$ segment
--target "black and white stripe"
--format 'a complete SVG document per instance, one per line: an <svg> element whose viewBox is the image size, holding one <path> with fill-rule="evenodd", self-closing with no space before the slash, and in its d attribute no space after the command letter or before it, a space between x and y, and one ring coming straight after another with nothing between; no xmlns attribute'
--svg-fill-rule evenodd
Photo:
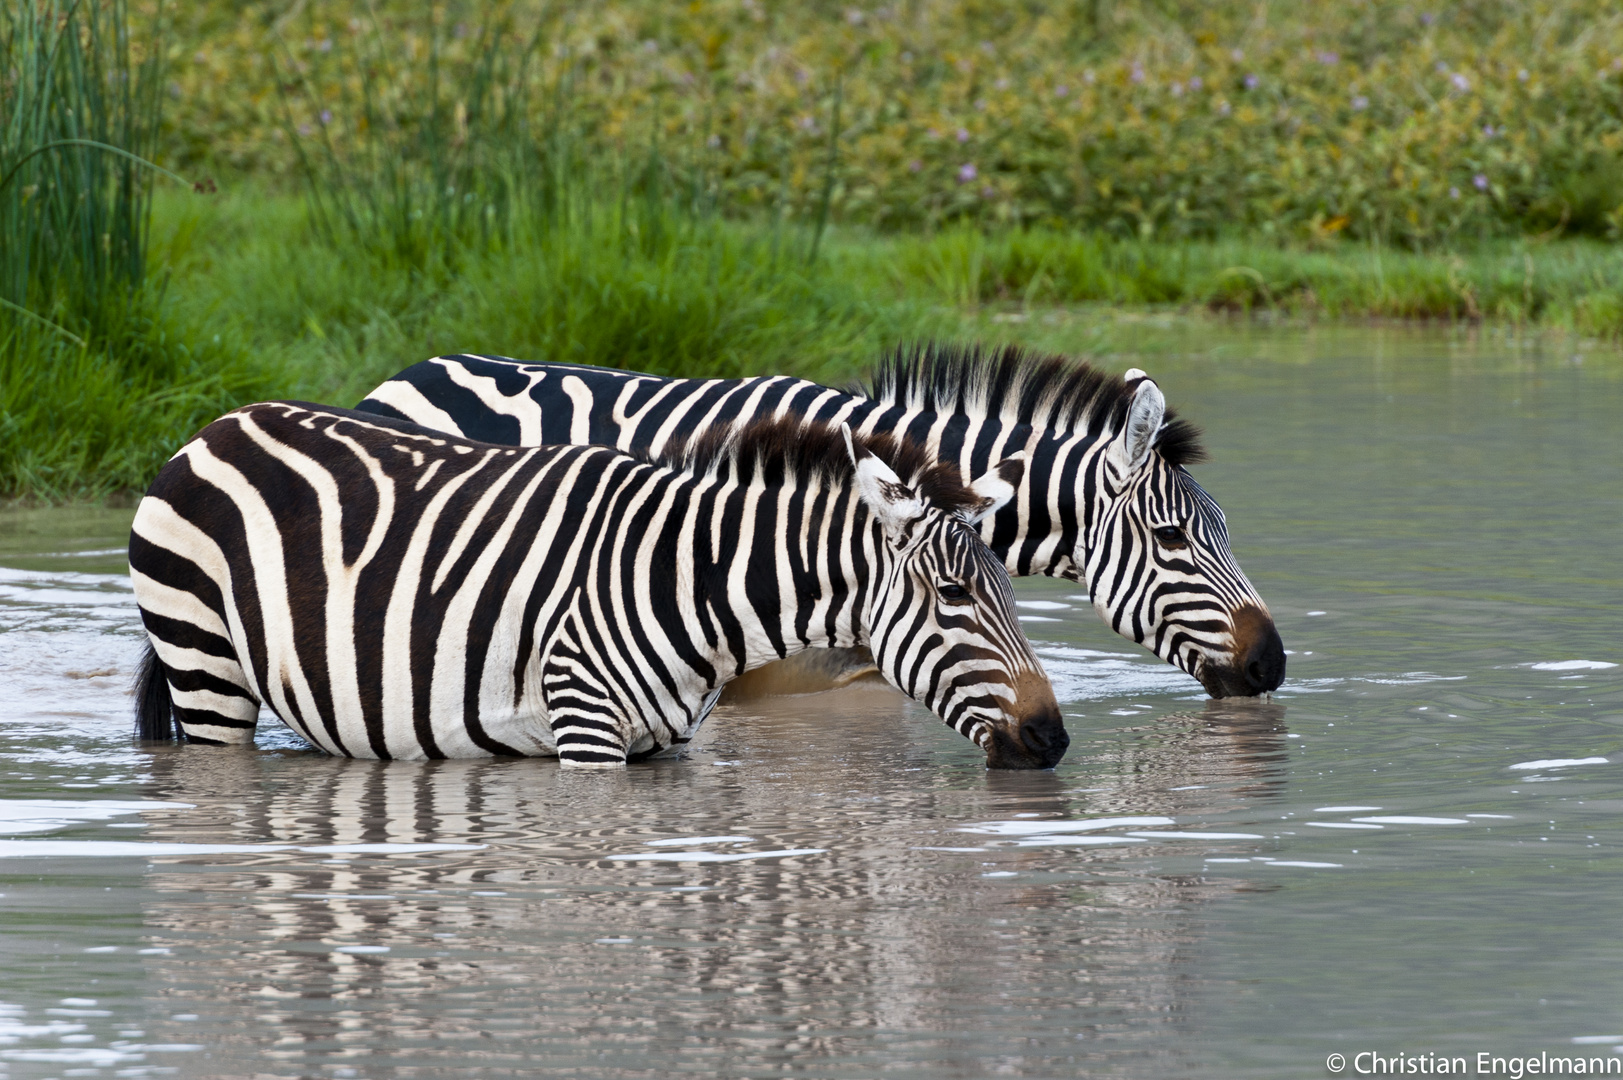
<svg viewBox="0 0 1623 1080"><path fill-rule="evenodd" d="M866 397L783 376L722 380L674 379L567 364L524 363L496 357L450 355L418 363L373 390L359 408L484 440L512 444L595 443L655 454L673 441L766 416L795 415L850 425L860 433L902 435L973 476L1012 453L1024 451L1027 467L1015 499L981 524L982 534L1013 575L1042 574L1085 582L1096 609L1112 628L1196 677L1215 698L1273 691L1284 678L1285 652L1266 606L1231 556L1223 513L1185 469L1202 457L1194 429L1170 413L1158 385L1137 369L1120 378L1060 357L931 347L896 355L879 367Z"/></svg>
<svg viewBox="0 0 1623 1080"><path fill-rule="evenodd" d="M886 678L983 748L994 767L1051 767L1068 743L1047 678L1020 631L1007 574L972 525L1012 496L1024 466L1017 454L968 485L908 442L792 420L718 431L654 460L595 446L515 448L476 442L367 413L279 401L244 407L211 424L165 466L137 511L129 549L132 580L152 646L141 703L141 734L223 744L249 743L262 703L313 744L337 755L389 759L556 754L569 766L608 767L684 744L729 678L810 647L869 647Z"/></svg>

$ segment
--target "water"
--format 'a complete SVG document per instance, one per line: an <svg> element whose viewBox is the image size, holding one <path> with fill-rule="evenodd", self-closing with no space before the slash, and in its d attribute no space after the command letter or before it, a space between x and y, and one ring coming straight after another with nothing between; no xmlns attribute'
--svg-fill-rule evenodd
<svg viewBox="0 0 1623 1080"><path fill-rule="evenodd" d="M125 687L140 638L120 560L129 511L7 511L0 525L0 1077L493 1077L555 1072L592 1077L1325 1076L1328 1054L1618 1057L1623 1043L1623 617L1623 364L1614 356L1431 333L1323 331L1204 335L1198 350L1111 361L1144 365L1207 432L1216 460L1196 473L1227 509L1239 557L1271 604L1291 654L1289 679L1272 703L1210 703L1188 678L1108 634L1070 584L1022 582L1029 631L1052 669L1074 743L1053 774L988 774L970 745L883 686L743 703L719 714L688 761L641 764L618 776L562 774L549 762L366 763L324 759L268 724L255 754L133 748Z"/></svg>

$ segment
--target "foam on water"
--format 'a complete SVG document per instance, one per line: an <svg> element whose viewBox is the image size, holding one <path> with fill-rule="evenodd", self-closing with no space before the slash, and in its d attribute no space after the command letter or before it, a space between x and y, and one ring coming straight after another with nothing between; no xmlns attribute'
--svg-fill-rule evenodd
<svg viewBox="0 0 1623 1080"><path fill-rule="evenodd" d="M1545 671L1601 670L1617 667L1617 663L1600 661L1584 660L1569 660L1564 661L1532 663L1528 665L1532 670Z"/></svg>
<svg viewBox="0 0 1623 1080"><path fill-rule="evenodd" d="M1188 675L1150 655L1112 652L1035 642L1035 650L1042 659L1059 702L1066 703L1145 695L1174 694L1204 694L1198 683Z"/></svg>
<svg viewBox="0 0 1623 1080"><path fill-rule="evenodd" d="M145 811L190 809L194 804L145 800L126 801L108 800L82 801L56 800L0 800L0 834L14 835L49 831L84 822L108 820L112 818Z"/></svg>
<svg viewBox="0 0 1623 1080"><path fill-rule="evenodd" d="M1578 759L1544 759L1513 764L1506 768L1514 770L1531 770L1559 768L1596 764L1608 764L1610 759L1603 757L1587 757Z"/></svg>
<svg viewBox="0 0 1623 1080"><path fill-rule="evenodd" d="M1243 833L1186 831L1132 831L1124 834L1125 836L1149 839L1202 839L1221 840L1244 839L1265 839L1261 834Z"/></svg>
<svg viewBox="0 0 1623 1080"><path fill-rule="evenodd" d="M712 862L717 863L746 861L756 859L790 857L825 853L828 849L801 848L758 852L724 853L697 851L625 853L603 856L608 861L625 861Z"/></svg>
<svg viewBox="0 0 1623 1080"><path fill-rule="evenodd" d="M1157 816L1139 816L1135 817L1118 817L1078 820L1059 820L1037 821L1026 820L981 822L963 826L954 831L999 836L1029 836L1084 832L1116 828L1168 825L1176 824L1172 818Z"/></svg>
<svg viewBox="0 0 1623 1080"><path fill-rule="evenodd" d="M753 841L754 837L731 835L714 836L676 837L646 841L648 846L670 846L686 844L744 843Z"/></svg>

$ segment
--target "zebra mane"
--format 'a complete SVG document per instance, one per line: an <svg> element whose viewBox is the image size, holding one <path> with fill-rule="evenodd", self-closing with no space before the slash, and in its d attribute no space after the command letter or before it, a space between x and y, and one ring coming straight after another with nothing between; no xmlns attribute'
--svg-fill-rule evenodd
<svg viewBox="0 0 1623 1080"><path fill-rule="evenodd" d="M1095 434L1118 431L1124 423L1136 384L1130 385L1121 377L1060 355L1033 353L1013 344L986 350L978 345L963 346L930 342L897 349L876 366L867 396L882 403L903 408L1001 418L1004 422ZM1169 408L1154 446L1169 465L1182 466L1206 460L1199 429Z"/></svg>
<svg viewBox="0 0 1623 1080"><path fill-rule="evenodd" d="M721 425L710 427L689 441L673 443L651 461L699 475L729 473L739 481L777 485L790 482L803 483L818 479L845 485L854 482L856 471L839 425L792 416L775 416L754 420L740 427ZM947 512L978 508L983 500L966 486L955 463L935 460L921 444L886 433L853 435L853 442L879 457L905 482L932 505Z"/></svg>

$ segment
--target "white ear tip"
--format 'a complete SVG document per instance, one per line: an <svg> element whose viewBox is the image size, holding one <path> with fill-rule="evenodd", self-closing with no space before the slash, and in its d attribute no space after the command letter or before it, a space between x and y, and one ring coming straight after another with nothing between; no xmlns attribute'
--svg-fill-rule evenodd
<svg viewBox="0 0 1623 1080"><path fill-rule="evenodd" d="M1148 379L1146 372L1141 369L1135 368L1129 368L1123 375L1124 381L1131 382L1137 380Z"/></svg>

